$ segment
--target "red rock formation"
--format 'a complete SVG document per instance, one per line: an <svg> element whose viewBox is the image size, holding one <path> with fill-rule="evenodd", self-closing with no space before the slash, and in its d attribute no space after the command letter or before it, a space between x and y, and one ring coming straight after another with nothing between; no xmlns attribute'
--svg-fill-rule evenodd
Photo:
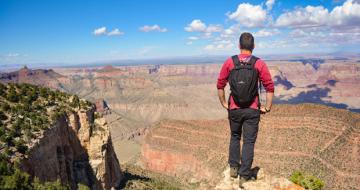
<svg viewBox="0 0 360 190"><path fill-rule="evenodd" d="M7 73L0 74L0 81L6 83L10 82L17 83L26 83L38 85L48 87L55 89L62 89L63 85L67 84L69 83L69 79L65 76L59 74L55 72L51 69L47 70L41 69L34 70L28 69L26 66L18 71Z"/></svg>
<svg viewBox="0 0 360 190"><path fill-rule="evenodd" d="M360 187L360 165L357 158L360 135L359 114L318 105L305 104L303 105L276 105L270 114L266 115L261 118L260 128L256 145L254 166L260 166L275 175L288 176L294 171L299 169L316 175L326 182L326 189L348 189ZM223 120L219 121L164 121L148 131L142 151L142 161L145 168L190 180L194 178L200 180L208 180L211 185L219 181L222 171L226 168L229 136L228 121Z"/></svg>

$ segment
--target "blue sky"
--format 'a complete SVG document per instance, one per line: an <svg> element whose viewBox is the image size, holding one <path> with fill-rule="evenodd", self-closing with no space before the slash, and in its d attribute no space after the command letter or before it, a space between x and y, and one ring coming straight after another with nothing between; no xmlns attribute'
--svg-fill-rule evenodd
<svg viewBox="0 0 360 190"><path fill-rule="evenodd" d="M247 30L255 35L256 43L255 54L278 54L347 51L357 51L360 47L360 3L356 0L314 0L300 1L278 0L249 1L221 0L199 0L195 1L179 0L154 0L150 1L118 0L93 1L89 0L0 0L0 64L43 64L47 65L89 63L99 61L187 56L208 55L231 55L238 52L237 45L238 35Z"/></svg>

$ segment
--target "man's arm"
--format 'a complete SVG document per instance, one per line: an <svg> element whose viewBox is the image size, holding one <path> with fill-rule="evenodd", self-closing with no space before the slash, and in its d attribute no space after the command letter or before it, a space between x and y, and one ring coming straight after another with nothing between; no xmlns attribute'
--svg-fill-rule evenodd
<svg viewBox="0 0 360 190"><path fill-rule="evenodd" d="M229 59L225 61L221 69L217 82L218 95L220 102L224 108L228 109L228 105L225 99L225 93L224 89L228 81L228 77L230 72L229 68L229 64L231 64L232 59Z"/></svg>
<svg viewBox="0 0 360 190"><path fill-rule="evenodd" d="M261 106L259 110L263 113L269 112L271 110L274 93L274 83L272 79L271 75L267 66L262 60L259 60L260 62L259 74L260 80L262 83L266 91L266 102L265 106Z"/></svg>
<svg viewBox="0 0 360 190"><path fill-rule="evenodd" d="M220 102L225 109L228 109L228 105L225 99L225 93L224 89L218 89L218 95Z"/></svg>
<svg viewBox="0 0 360 190"><path fill-rule="evenodd" d="M269 112L271 110L273 97L274 96L274 92L266 92L266 104L265 106L261 106L260 109L261 112L264 113Z"/></svg>

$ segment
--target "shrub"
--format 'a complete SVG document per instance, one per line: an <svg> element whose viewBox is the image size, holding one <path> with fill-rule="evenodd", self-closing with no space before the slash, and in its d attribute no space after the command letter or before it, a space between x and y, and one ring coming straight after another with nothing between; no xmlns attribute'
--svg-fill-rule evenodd
<svg viewBox="0 0 360 190"><path fill-rule="evenodd" d="M101 118L101 114L99 112L95 112L94 115L94 119L98 119Z"/></svg>
<svg viewBox="0 0 360 190"><path fill-rule="evenodd" d="M15 172L11 175L9 175L1 176L0 187L0 189L22 189L26 190L29 189L33 189L31 188L30 177L28 173L22 172L18 169L15 169Z"/></svg>
<svg viewBox="0 0 360 190"><path fill-rule="evenodd" d="M0 137L3 137L4 136L6 132L4 128L5 127L0 127Z"/></svg>
<svg viewBox="0 0 360 190"><path fill-rule="evenodd" d="M51 120L54 121L58 120L59 118L65 115L65 112L62 110L54 110L53 114L51 116Z"/></svg>
<svg viewBox="0 0 360 190"><path fill-rule="evenodd" d="M7 93L7 97L6 97L8 101L13 102L15 103L19 101L19 98L17 94L15 93L17 92L11 91L10 91L8 95Z"/></svg>
<svg viewBox="0 0 360 190"><path fill-rule="evenodd" d="M0 120L7 120L8 118L4 112L0 110Z"/></svg>
<svg viewBox="0 0 360 190"><path fill-rule="evenodd" d="M91 189L87 186L80 183L76 186L78 186L78 190L89 190Z"/></svg>
<svg viewBox="0 0 360 190"><path fill-rule="evenodd" d="M16 143L14 143L17 150L19 152L23 154L27 153L28 147L26 145L25 141L21 139L17 141L14 142Z"/></svg>
<svg viewBox="0 0 360 190"><path fill-rule="evenodd" d="M80 106L82 109L86 109L90 107L91 107L92 103L88 101L84 100L80 100Z"/></svg>
<svg viewBox="0 0 360 190"><path fill-rule="evenodd" d="M34 190L69 190L70 188L66 185L61 184L60 180L57 180L53 182L49 182L41 183L39 179L35 177L34 181L32 185Z"/></svg>
<svg viewBox="0 0 360 190"><path fill-rule="evenodd" d="M79 108L80 104L80 100L78 96L76 95L74 95L72 99L72 101L70 105L71 105L71 107L75 108Z"/></svg>
<svg viewBox="0 0 360 190"><path fill-rule="evenodd" d="M9 104L5 102L0 102L0 109L1 109L5 112L9 111L11 108Z"/></svg>
<svg viewBox="0 0 360 190"><path fill-rule="evenodd" d="M290 179L293 183L297 184L305 188L306 189L317 190L321 190L324 186L324 182L317 178L317 177L310 175L303 175L303 173L299 171L295 171L291 176Z"/></svg>
<svg viewBox="0 0 360 190"><path fill-rule="evenodd" d="M29 174L20 170L18 164L19 163L11 163L7 160L7 156L3 154L0 153L0 189L6 189L10 190L14 189L25 190L70 190L69 186L62 184L61 184L60 180L59 180L52 182L46 182L42 183L36 176L32 181Z"/></svg>
<svg viewBox="0 0 360 190"><path fill-rule="evenodd" d="M7 87L3 84L0 82L0 96L3 96L3 98L6 94Z"/></svg>
<svg viewBox="0 0 360 190"><path fill-rule="evenodd" d="M48 94L49 96L48 91L50 91L46 88L41 88L40 91L40 96L44 98L48 98Z"/></svg>

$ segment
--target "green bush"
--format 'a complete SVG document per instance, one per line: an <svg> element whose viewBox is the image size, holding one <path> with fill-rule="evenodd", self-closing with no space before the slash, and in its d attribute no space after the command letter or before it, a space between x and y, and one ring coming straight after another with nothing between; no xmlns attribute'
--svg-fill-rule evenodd
<svg viewBox="0 0 360 190"><path fill-rule="evenodd" d="M77 96L73 96L74 98L69 101L70 95L60 91L53 91L48 88L39 87L29 84L0 84L0 139L2 143L0 143L0 189L28 189L51 190L64 190L70 189L69 186L63 185L59 180L54 182L42 182L38 179L33 179L26 173L19 170L18 167L9 161L10 157L14 158L15 154L28 154L28 148L26 143L37 137L37 132L44 130L51 126L50 123L69 112L74 112L74 108L82 107L87 109L92 105L90 102L82 100ZM78 184L79 189L90 189L84 185Z"/></svg>
<svg viewBox="0 0 360 190"><path fill-rule="evenodd" d="M0 120L7 120L8 118L3 111L0 110Z"/></svg>
<svg viewBox="0 0 360 190"><path fill-rule="evenodd" d="M71 107L75 108L79 108L80 104L80 100L78 96L76 95L74 95L72 99L72 101L70 105L71 105Z"/></svg>
<svg viewBox="0 0 360 190"><path fill-rule="evenodd" d="M3 98L6 94L7 87L3 84L0 82L0 96L3 96Z"/></svg>
<svg viewBox="0 0 360 190"><path fill-rule="evenodd" d="M15 93L17 92L9 92L11 93L7 94L7 100L11 102L15 102L14 103L19 101L19 96Z"/></svg>
<svg viewBox="0 0 360 190"><path fill-rule="evenodd" d="M9 190L70 190L70 189L67 185L61 184L60 180L59 180L52 182L46 182L42 183L36 176L32 181L30 175L25 172L21 171L16 163L11 163L7 160L6 155L2 154L0 154L0 189Z"/></svg>
<svg viewBox="0 0 360 190"><path fill-rule="evenodd" d="M87 186L80 183L77 185L78 189L79 190L89 190L91 189Z"/></svg>
<svg viewBox="0 0 360 190"><path fill-rule="evenodd" d="M21 154L25 154L27 152L28 148L26 145L25 141L21 139L19 140L14 142L16 148L18 152L23 153Z"/></svg>
<svg viewBox="0 0 360 190"><path fill-rule="evenodd" d="M94 119L98 119L101 118L101 114L99 112L95 112L94 115Z"/></svg>
<svg viewBox="0 0 360 190"><path fill-rule="evenodd" d="M66 185L61 184L60 180L57 180L53 182L49 182L41 183L39 179L36 176L32 184L33 188L31 189L38 190L69 190L70 188Z"/></svg>
<svg viewBox="0 0 360 190"><path fill-rule="evenodd" d="M9 111L11 109L9 104L5 102L0 102L0 109L4 111L5 112Z"/></svg>
<svg viewBox="0 0 360 190"><path fill-rule="evenodd" d="M13 173L14 174L1 176L0 187L0 189L7 189L12 190L10 189L28 190L32 189L30 181L30 177L28 173L22 172L18 169L15 169L15 172Z"/></svg>
<svg viewBox="0 0 360 190"><path fill-rule="evenodd" d="M49 94L48 91L50 91L46 88L41 88L40 91L40 96L46 99L46 97L47 99Z"/></svg>
<svg viewBox="0 0 360 190"><path fill-rule="evenodd" d="M310 175L305 175L301 172L300 171L296 171L291 175L290 179L292 182L301 186L306 189L317 190L321 190L324 186L324 182L322 181L318 178L314 176Z"/></svg>
<svg viewBox="0 0 360 190"><path fill-rule="evenodd" d="M4 128L1 126L0 129L0 137L4 136L6 132Z"/></svg>

